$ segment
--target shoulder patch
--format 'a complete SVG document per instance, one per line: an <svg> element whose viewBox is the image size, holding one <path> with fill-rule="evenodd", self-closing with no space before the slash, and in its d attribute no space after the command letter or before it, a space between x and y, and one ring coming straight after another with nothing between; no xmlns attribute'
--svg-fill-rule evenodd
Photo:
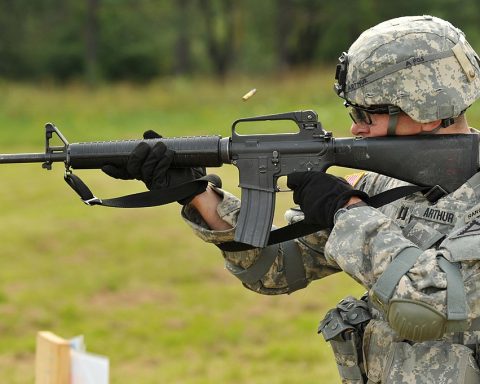
<svg viewBox="0 0 480 384"><path fill-rule="evenodd" d="M476 218L468 224L462 228L456 233L451 236L452 239L468 236L475 235L477 236L480 235L480 219Z"/></svg>
<svg viewBox="0 0 480 384"><path fill-rule="evenodd" d="M356 173L348 175L345 176L345 180L353 187L357 186L356 185L359 181L366 173L367 172L359 172L357 173Z"/></svg>

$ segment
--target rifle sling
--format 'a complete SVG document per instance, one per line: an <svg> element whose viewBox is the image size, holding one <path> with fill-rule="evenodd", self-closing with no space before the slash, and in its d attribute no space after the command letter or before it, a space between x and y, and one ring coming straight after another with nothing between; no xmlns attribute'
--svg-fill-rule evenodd
<svg viewBox="0 0 480 384"><path fill-rule="evenodd" d="M377 208L390 203L415 192L423 192L430 202L434 202L447 193L440 186L430 187L425 187L412 185L394 188L380 193L371 197L368 202L369 206ZM293 224L271 231L268 241L267 246L285 242L290 240L308 235L324 229L322 226L306 223L302 220ZM233 241L216 244L222 251L231 252L237 252L257 248L249 244Z"/></svg>
<svg viewBox="0 0 480 384"><path fill-rule="evenodd" d="M83 202L89 206L98 205L120 208L139 208L163 205L192 197L204 191L209 182L221 187L218 182L219 178L215 175L208 175L201 178L172 187L159 190L154 190L132 194L110 199L101 199L95 196L84 182L70 171L66 171L64 178L67 183L80 197ZM413 193L421 191L432 203L447 193L440 187L424 187L412 185L399 187L383 192L371 197L368 202L369 206L376 208L387 204ZM325 229L318 225L307 223L302 220L293 224L271 231L268 241L267 246L284 242L311 234ZM232 252L244 251L255 248L254 246L245 243L230 241L215 245L223 251Z"/></svg>
<svg viewBox="0 0 480 384"><path fill-rule="evenodd" d="M83 202L89 206L98 205L120 208L136 208L149 207L163 205L181 200L190 198L198 194L204 192L209 182L216 183L219 178L215 175L208 175L201 178L172 187L159 190L154 190L132 194L110 199L101 199L95 196L88 187L79 177L68 171L66 171L64 178L67 183L80 197Z"/></svg>

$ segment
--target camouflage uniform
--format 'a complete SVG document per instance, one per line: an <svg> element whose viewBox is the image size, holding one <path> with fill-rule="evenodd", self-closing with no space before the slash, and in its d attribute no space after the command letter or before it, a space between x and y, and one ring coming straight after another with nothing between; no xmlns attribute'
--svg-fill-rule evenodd
<svg viewBox="0 0 480 384"><path fill-rule="evenodd" d="M304 264L307 281L312 281L342 270L370 290L388 264L406 247L415 247L423 251L411 269L401 279L394 292L394 298L411 299L427 303L442 313L446 313L447 276L437 263L438 252L452 262L459 262L467 296L469 319L480 317L480 265L477 261L480 247L480 185L473 186L468 182L454 192L442 198L434 205L430 204L421 193L417 193L380 208L360 207L343 212L337 218L332 232L322 231L293 241L295 248L282 243L268 248L274 248L277 256L270 269L260 280L244 286L261 294L279 294L288 293L289 289L283 266L285 256L300 258ZM392 330L384 319L385 313L374 311L374 317L365 330L364 347L366 370L371 383L408 383L431 382L427 375L432 374L431 378L459 377L468 365L475 373L478 369L470 348L478 343L476 332L466 332L461 335L448 333L439 341L417 343L405 342ZM186 206L182 212L186 221L204 241L215 243L233 240L237 216L240 206L239 200L228 192L216 190L223 198L217 210L221 218L233 226L232 230L211 232L193 207ZM223 252L227 269L235 274L250 267L261 257L265 250L255 249L241 252ZM364 175L356 187L372 195L407 183L376 174L369 173ZM303 213L295 207L286 212L286 219L290 224L303 219ZM432 238L437 239L437 233L439 238L434 246L424 249ZM441 360L450 361L448 368L441 364ZM431 373L435 360L440 365ZM443 377L443 370L448 370L448 375ZM290 251L287 256L284 251L286 247ZM456 367L452 361L462 366Z"/></svg>
<svg viewBox="0 0 480 384"><path fill-rule="evenodd" d="M331 341L343 383L480 383L480 372L475 358L479 359L478 340L480 332L468 330L473 320L479 330L480 303L480 173L457 189L432 204L419 192L378 209L367 206L338 210L332 232L323 231L278 245L241 252L223 252L227 269L241 280L247 288L262 294L281 294L291 292L286 265L295 260L303 265L306 283L343 270L368 290L369 299L356 300L348 297L329 313L321 325L322 334ZM382 23L364 32L342 57L337 72L336 92L360 113L370 107L389 105L399 108L414 120L420 122L442 121L442 126L446 127L480 96L480 59L466 41L462 32L443 20L427 16L396 19ZM182 212L184 218L199 237L208 242L217 243L233 240L240 201L227 192L216 190L223 198L217 209L219 216L234 227L229 231L211 231L193 208L186 206ZM396 313L379 298L386 279L391 289L387 302L414 303L419 312L426 308L446 321L436 329L413 329L411 338L406 338L401 319L401 311ZM369 172L359 180L355 187L371 195L407 184L401 181ZM385 277L392 271L398 271L405 254L415 254L413 260L392 284ZM304 219L300 209L291 209L285 214L289 224ZM395 134L397 110L389 109L389 134ZM254 270L263 262L263 273L249 279L244 278L247 271ZM431 332L439 337L422 337ZM334 329L343 329L344 333L334 333ZM264 260L271 261L266 269Z"/></svg>

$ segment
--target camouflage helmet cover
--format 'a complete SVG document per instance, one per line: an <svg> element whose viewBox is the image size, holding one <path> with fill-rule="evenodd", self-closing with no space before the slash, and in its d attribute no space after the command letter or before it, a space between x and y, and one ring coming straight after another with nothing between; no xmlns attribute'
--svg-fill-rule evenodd
<svg viewBox="0 0 480 384"><path fill-rule="evenodd" d="M480 97L480 69L478 56L465 39L463 32L444 20L430 16L408 16L385 21L363 32L350 48L347 54L343 54L337 67L337 82L335 86L337 93L349 103L364 107L383 105L393 105L398 107L416 121L424 123L440 119L445 119L458 116L476 100Z"/></svg>

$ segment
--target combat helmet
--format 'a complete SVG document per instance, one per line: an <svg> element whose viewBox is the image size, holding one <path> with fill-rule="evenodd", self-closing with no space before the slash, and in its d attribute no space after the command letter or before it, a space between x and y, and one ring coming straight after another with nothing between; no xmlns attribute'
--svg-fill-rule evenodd
<svg viewBox="0 0 480 384"><path fill-rule="evenodd" d="M416 121L424 123L442 119L442 126L448 126L476 100L480 97L480 60L477 54L466 40L463 32L446 21L433 16L410 16L392 19L381 23L363 32L346 53L342 54L337 65L335 90L339 96L345 100L345 106L358 106L357 112L364 110L368 112L398 114L398 108Z"/></svg>

